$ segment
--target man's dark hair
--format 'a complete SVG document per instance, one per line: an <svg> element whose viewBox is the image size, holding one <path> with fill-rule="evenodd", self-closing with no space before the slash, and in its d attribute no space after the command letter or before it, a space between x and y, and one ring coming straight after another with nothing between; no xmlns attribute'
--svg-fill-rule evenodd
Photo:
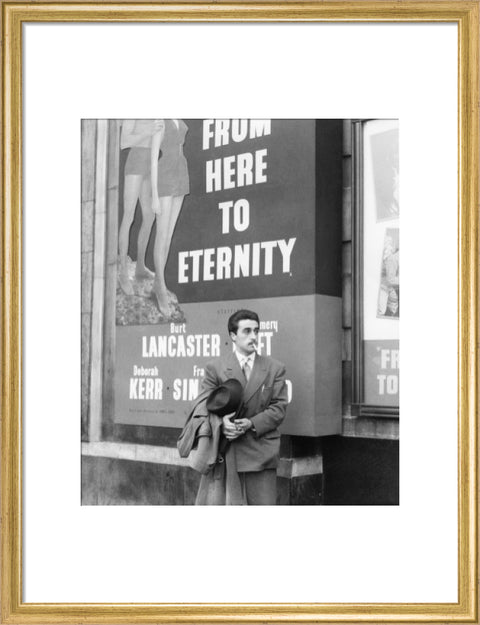
<svg viewBox="0 0 480 625"><path fill-rule="evenodd" d="M260 322L258 314L252 311L243 309L237 311L232 315L230 317L228 321L228 332L236 334L238 330L239 322L243 320L251 320L256 321L260 326Z"/></svg>

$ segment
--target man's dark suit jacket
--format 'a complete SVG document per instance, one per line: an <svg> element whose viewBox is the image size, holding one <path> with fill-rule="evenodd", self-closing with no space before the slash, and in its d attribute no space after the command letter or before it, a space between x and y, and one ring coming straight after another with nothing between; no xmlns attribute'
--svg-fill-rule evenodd
<svg viewBox="0 0 480 625"><path fill-rule="evenodd" d="M235 450L237 471L242 472L260 471L266 469L276 468L278 464L280 445L280 432L277 428L285 418L287 402L287 389L285 379L285 366L277 360L256 354L253 367L247 384L237 357L233 352L224 357L207 363L202 389L213 389L230 378L237 378L244 387L244 400L245 410L242 417L252 420L255 431L249 430L243 435L233 441L232 446Z"/></svg>

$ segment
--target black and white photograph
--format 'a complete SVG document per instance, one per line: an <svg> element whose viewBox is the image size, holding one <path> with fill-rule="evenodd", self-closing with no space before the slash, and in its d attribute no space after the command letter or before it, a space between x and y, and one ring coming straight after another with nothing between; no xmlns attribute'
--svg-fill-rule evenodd
<svg viewBox="0 0 480 625"><path fill-rule="evenodd" d="M82 197L82 505L399 505L398 123L394 120L288 119L157 119L83 119L82 124L82 189L92 186L94 202ZM363 298L353 297L353 285L364 281ZM359 249L364 249L364 259L354 264ZM354 378L363 382L354 389Z"/></svg>

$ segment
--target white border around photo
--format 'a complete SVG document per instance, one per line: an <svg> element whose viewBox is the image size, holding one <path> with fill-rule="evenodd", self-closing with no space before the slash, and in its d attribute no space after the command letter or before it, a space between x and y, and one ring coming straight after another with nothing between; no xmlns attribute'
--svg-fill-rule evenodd
<svg viewBox="0 0 480 625"><path fill-rule="evenodd" d="M24 268L24 564L25 602L290 602L455 602L457 598L457 52L457 27L453 24L342 24L338 23L252 24L38 24L24 26ZM400 122L400 181L402 250L400 506L387 507L279 507L275 508L81 507L80 500L80 120L84 118L140 118L144 117L313 118L398 118Z"/></svg>

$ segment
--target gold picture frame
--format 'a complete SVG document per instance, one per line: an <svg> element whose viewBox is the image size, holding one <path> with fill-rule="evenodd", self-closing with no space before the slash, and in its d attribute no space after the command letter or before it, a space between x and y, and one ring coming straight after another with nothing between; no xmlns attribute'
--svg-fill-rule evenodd
<svg viewBox="0 0 480 625"><path fill-rule="evenodd" d="M2 259L3 263L2 306L2 409L1 512L2 516L1 611L3 623L165 623L344 622L476 623L478 618L478 319L479 127L479 2L470 0L419 2L407 0L400 2L287 2L215 3L192 2L172 3L2 2L3 100L2 184ZM458 507L459 523L458 546L458 599L457 603L391 604L269 604L105 604L23 603L22 591L22 210L22 23L29 22L113 22L175 21L190 22L214 21L281 22L455 22L458 26L459 195L458 206L459 240L458 278L459 290L458 338Z"/></svg>

